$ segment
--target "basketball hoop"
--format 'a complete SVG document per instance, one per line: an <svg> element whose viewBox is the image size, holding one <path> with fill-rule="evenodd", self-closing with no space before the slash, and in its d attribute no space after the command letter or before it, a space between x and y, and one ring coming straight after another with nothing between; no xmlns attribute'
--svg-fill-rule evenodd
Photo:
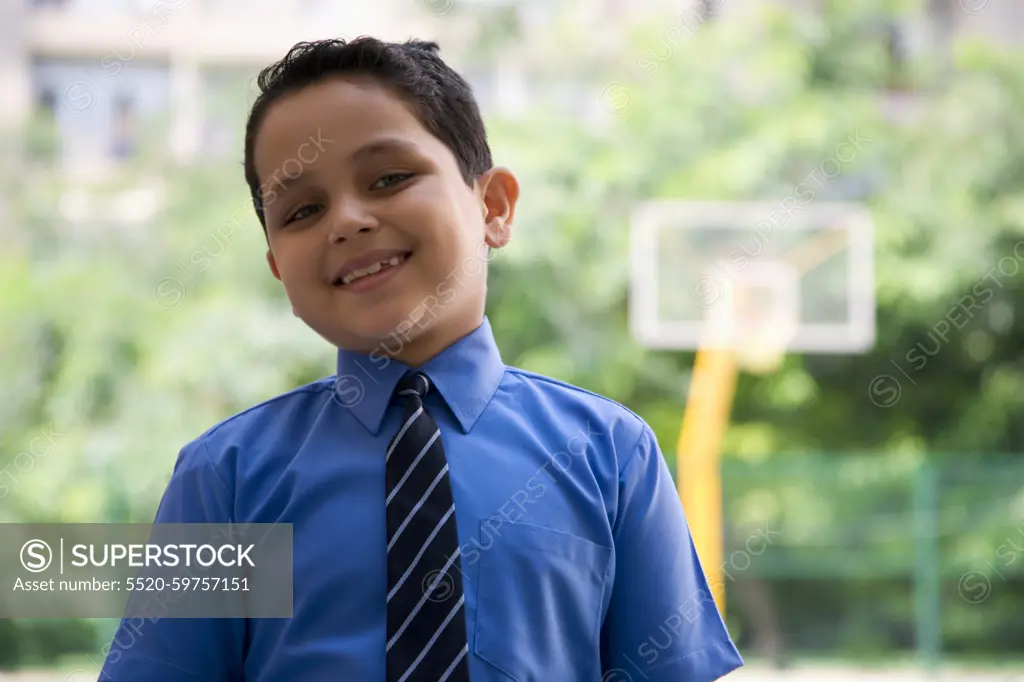
<svg viewBox="0 0 1024 682"><path fill-rule="evenodd" d="M729 348L734 354L741 368L754 374L768 374L778 369L790 344L797 333L799 325L799 274L783 262L767 262L750 265L725 283L721 304L710 310L706 322L712 345Z"/></svg>
<svg viewBox="0 0 1024 682"><path fill-rule="evenodd" d="M768 374L778 369L792 340L796 335L799 321L797 280L794 276L788 283L784 274L770 283L770 288L755 285L740 289L734 304L734 313L740 321L738 334L734 344L738 361L743 369L754 374ZM780 268L778 272L785 273L785 269Z"/></svg>
<svg viewBox="0 0 1024 682"><path fill-rule="evenodd" d="M785 356L788 343L793 335L785 336L774 333L752 336L739 342L735 350L737 360L741 368L750 373L762 375L773 373L780 367Z"/></svg>

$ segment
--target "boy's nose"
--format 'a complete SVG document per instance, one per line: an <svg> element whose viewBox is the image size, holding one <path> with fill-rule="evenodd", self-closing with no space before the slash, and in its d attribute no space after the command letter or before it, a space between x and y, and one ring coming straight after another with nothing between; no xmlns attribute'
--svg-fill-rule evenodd
<svg viewBox="0 0 1024 682"><path fill-rule="evenodd" d="M363 211L357 204L347 206L340 206L332 217L330 235L330 242L336 243L346 240L356 235L375 232L379 227L379 223L369 212Z"/></svg>

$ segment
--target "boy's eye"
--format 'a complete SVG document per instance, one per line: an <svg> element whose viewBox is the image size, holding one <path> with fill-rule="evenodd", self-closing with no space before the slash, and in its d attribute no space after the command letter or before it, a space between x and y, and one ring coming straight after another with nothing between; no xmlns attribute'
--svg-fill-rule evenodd
<svg viewBox="0 0 1024 682"><path fill-rule="evenodd" d="M320 210L320 205L307 205L299 208L295 211L285 220L284 224L286 225L292 222L303 219L313 214L309 211Z"/></svg>
<svg viewBox="0 0 1024 682"><path fill-rule="evenodd" d="M371 185L371 190L385 189L413 176L409 173L394 173L383 176Z"/></svg>

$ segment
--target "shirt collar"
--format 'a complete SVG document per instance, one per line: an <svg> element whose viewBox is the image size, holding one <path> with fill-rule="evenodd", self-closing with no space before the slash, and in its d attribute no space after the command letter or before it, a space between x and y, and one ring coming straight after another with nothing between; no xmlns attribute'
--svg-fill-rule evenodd
<svg viewBox="0 0 1024 682"><path fill-rule="evenodd" d="M494 339L488 318L484 317L482 323L471 333L455 342L418 369L426 373L458 421L464 433L469 432L497 390L503 376L505 367ZM383 419L399 379L412 368L401 362L375 353L365 354L339 349L337 356L337 374L335 389L337 401L352 412L357 419L374 435L379 434Z"/></svg>

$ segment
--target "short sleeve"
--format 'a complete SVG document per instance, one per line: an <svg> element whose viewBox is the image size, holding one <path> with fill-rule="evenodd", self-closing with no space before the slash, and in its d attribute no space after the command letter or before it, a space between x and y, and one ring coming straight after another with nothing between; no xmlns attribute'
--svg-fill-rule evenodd
<svg viewBox="0 0 1024 682"><path fill-rule="evenodd" d="M139 680L159 680L163 682L194 682L214 680L226 682L240 682L242 678L244 623L236 619L124 618L116 631L99 678L105 682L135 682ZM162 497L154 523L228 523L232 521L233 494L217 471L203 441L194 441L180 451L172 476Z"/></svg>
<svg viewBox="0 0 1024 682"><path fill-rule="evenodd" d="M677 490L652 431L645 425L638 443L619 477L619 502L613 530L615 558L615 575L608 612L602 630L602 661L606 677L617 682L639 681L652 682L711 682L744 665L714 602L692 540Z"/></svg>

